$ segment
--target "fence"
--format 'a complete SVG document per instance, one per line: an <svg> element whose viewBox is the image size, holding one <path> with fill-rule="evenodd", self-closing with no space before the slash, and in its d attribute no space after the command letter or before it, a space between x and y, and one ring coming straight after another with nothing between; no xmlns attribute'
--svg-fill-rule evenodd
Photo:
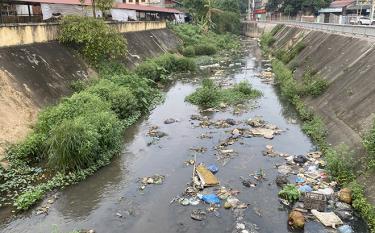
<svg viewBox="0 0 375 233"><path fill-rule="evenodd" d="M375 27L373 26L350 25L339 24L319 23L302 22L292 21L291 21L261 21L259 22L278 24L290 25L298 27L300 27L308 29L326 31L336 33L355 35L369 37L375 37Z"/></svg>

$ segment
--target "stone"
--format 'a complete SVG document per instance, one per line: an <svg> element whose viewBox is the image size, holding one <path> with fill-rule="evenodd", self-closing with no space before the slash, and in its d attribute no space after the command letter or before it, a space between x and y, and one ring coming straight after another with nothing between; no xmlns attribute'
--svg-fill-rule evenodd
<svg viewBox="0 0 375 233"><path fill-rule="evenodd" d="M351 211L352 209L351 205L348 204L343 202L336 202L335 205L335 207L339 210Z"/></svg>
<svg viewBox="0 0 375 233"><path fill-rule="evenodd" d="M230 118L229 118L225 120L226 123L230 125L236 125L237 124L235 120Z"/></svg>
<svg viewBox="0 0 375 233"><path fill-rule="evenodd" d="M305 220L303 214L301 212L294 210L289 214L288 221L289 225L294 228L299 229L304 228Z"/></svg>
<svg viewBox="0 0 375 233"><path fill-rule="evenodd" d="M287 184L289 183L287 176L283 175L278 175L276 178L275 183L276 181L277 186L282 187Z"/></svg>
<svg viewBox="0 0 375 233"><path fill-rule="evenodd" d="M165 124L171 124L176 122L176 120L172 118L169 118L165 120L164 123Z"/></svg>
<svg viewBox="0 0 375 233"><path fill-rule="evenodd" d="M193 210L191 214L191 218L197 221L202 221L206 219L206 212L202 211L204 210L196 209L198 210Z"/></svg>
<svg viewBox="0 0 375 233"><path fill-rule="evenodd" d="M344 188L339 191L338 196L340 201L345 203L350 204L352 203L352 194L351 190L347 188Z"/></svg>

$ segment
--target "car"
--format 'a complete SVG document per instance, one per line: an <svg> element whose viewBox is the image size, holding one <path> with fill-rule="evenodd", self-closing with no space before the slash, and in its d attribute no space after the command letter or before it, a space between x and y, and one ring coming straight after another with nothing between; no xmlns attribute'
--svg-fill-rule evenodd
<svg viewBox="0 0 375 233"><path fill-rule="evenodd" d="M363 16L356 16L358 17L354 17L350 19L350 24L368 25L370 25L374 23L369 17Z"/></svg>

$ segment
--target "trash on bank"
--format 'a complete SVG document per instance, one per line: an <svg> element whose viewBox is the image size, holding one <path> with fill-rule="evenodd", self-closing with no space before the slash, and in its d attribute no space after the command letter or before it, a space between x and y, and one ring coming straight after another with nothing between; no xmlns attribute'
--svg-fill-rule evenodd
<svg viewBox="0 0 375 233"><path fill-rule="evenodd" d="M288 218L288 222L290 226L296 229L299 229L304 228L305 222L304 216L301 212L294 210L289 214Z"/></svg>
<svg viewBox="0 0 375 233"><path fill-rule="evenodd" d="M325 211L326 207L326 199L325 195L317 193L312 192L310 191L311 192L306 192L304 196L304 207L309 210L315 209L319 211Z"/></svg>
<svg viewBox="0 0 375 233"><path fill-rule="evenodd" d="M334 213L332 212L320 212L316 210L311 210L311 213L325 226L329 227L336 228L336 225L342 225L343 223L341 219Z"/></svg>
<svg viewBox="0 0 375 233"><path fill-rule="evenodd" d="M165 178L165 176L156 174L157 175L147 177L143 177L141 180L142 187L141 185L140 189L143 190L144 190L148 184L149 185L154 184L159 185L163 183Z"/></svg>
<svg viewBox="0 0 375 233"><path fill-rule="evenodd" d="M202 221L206 219L206 214L207 216L206 212L200 209L196 209L198 210L193 210L191 214L191 218L197 221Z"/></svg>
<svg viewBox="0 0 375 233"><path fill-rule="evenodd" d="M352 203L352 192L351 190L347 188L344 188L339 191L338 196L340 201L345 203L350 204Z"/></svg>
<svg viewBox="0 0 375 233"><path fill-rule="evenodd" d="M199 198L203 201L208 204L220 204L220 201L219 197L215 194L197 194L198 198Z"/></svg>
<svg viewBox="0 0 375 233"><path fill-rule="evenodd" d="M212 172L205 167L205 166L201 164L197 166L196 169L197 174L200 180L202 185L205 187L211 186L215 186L219 184L219 183L218 179L214 176Z"/></svg>

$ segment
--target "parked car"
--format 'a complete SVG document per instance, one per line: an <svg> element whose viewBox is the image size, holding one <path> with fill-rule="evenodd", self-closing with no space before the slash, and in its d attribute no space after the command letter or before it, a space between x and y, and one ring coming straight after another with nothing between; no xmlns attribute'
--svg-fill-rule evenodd
<svg viewBox="0 0 375 233"><path fill-rule="evenodd" d="M369 17L363 16L357 16L359 17L354 17L349 20L350 24L368 25L374 24L374 20L373 22Z"/></svg>

